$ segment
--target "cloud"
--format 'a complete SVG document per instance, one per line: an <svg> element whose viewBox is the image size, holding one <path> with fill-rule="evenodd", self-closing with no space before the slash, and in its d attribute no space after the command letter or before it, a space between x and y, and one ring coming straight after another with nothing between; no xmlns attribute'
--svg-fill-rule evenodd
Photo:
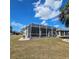
<svg viewBox="0 0 79 59"><path fill-rule="evenodd" d="M40 5L41 0L38 1L33 3L35 6L35 7L39 7L37 6Z"/></svg>
<svg viewBox="0 0 79 59"><path fill-rule="evenodd" d="M49 6L53 9L56 10L60 8L62 4L62 1L64 0L45 0L45 5Z"/></svg>
<svg viewBox="0 0 79 59"><path fill-rule="evenodd" d="M60 20L59 19L59 17L55 18L54 19L53 17L52 22Z"/></svg>
<svg viewBox="0 0 79 59"><path fill-rule="evenodd" d="M17 31L21 31L21 30L25 25L22 24L18 22L13 21L12 23L11 21L11 25L13 28L13 30Z"/></svg>
<svg viewBox="0 0 79 59"><path fill-rule="evenodd" d="M54 27L58 28L60 26L58 25L54 25Z"/></svg>
<svg viewBox="0 0 79 59"><path fill-rule="evenodd" d="M12 26L20 27L24 26L22 24L14 21L14 22L11 23Z"/></svg>
<svg viewBox="0 0 79 59"><path fill-rule="evenodd" d="M41 23L43 25L48 25L44 19Z"/></svg>
<svg viewBox="0 0 79 59"><path fill-rule="evenodd" d="M45 0L44 5L43 3L42 5L40 0L34 3L35 8L34 9L35 13L35 17L39 17L40 19L45 20L51 19L57 17L58 17L58 15L62 12L59 11L59 7L60 8L62 4L62 0Z"/></svg>
<svg viewBox="0 0 79 59"><path fill-rule="evenodd" d="M24 0L19 0L17 1L22 2Z"/></svg>

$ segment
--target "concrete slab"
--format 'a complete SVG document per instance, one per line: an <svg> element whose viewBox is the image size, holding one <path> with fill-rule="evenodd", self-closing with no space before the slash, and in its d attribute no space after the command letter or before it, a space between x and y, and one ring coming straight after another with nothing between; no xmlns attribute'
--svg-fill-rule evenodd
<svg viewBox="0 0 79 59"><path fill-rule="evenodd" d="M30 40L30 38L20 38L19 41Z"/></svg>
<svg viewBox="0 0 79 59"><path fill-rule="evenodd" d="M62 41L69 42L69 39L62 39Z"/></svg>

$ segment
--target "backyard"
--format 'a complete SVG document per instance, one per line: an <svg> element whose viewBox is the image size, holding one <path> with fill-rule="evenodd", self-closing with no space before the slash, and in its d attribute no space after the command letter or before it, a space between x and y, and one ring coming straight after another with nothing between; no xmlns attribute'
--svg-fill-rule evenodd
<svg viewBox="0 0 79 59"><path fill-rule="evenodd" d="M67 42L62 41L60 38L52 38L54 37L48 38L36 38L33 40L29 40L19 41L18 39L22 38L21 37L21 35L11 35L10 43L11 41L10 46L11 51L10 49L11 52L10 53L10 58L13 59L68 59L69 57L69 43ZM40 40L37 40L38 39Z"/></svg>

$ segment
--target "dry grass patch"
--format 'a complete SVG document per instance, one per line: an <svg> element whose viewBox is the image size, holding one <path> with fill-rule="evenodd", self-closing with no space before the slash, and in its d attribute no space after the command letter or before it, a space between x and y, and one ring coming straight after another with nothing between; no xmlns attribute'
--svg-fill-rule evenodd
<svg viewBox="0 0 79 59"><path fill-rule="evenodd" d="M15 37L11 37L11 59L68 59L68 53L69 55L68 50L69 50L68 43L61 41L61 39L55 38L43 38L40 40L34 40L22 41L18 41L18 39L22 36L13 36ZM42 40L42 39L46 39L47 40Z"/></svg>

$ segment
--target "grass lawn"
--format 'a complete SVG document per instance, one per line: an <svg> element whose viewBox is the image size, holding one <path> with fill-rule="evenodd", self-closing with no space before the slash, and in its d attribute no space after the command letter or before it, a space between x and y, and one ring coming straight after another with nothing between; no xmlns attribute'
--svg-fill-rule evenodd
<svg viewBox="0 0 79 59"><path fill-rule="evenodd" d="M11 51L11 59L68 59L69 55L68 57L69 51L69 44L67 42L63 42L61 39L55 38L41 38L46 40L35 40L21 41L17 40L22 36L18 36L14 35L15 36L11 36L11 44L10 42L11 46L10 44L11 49L10 47ZM39 39L38 37L37 39Z"/></svg>

